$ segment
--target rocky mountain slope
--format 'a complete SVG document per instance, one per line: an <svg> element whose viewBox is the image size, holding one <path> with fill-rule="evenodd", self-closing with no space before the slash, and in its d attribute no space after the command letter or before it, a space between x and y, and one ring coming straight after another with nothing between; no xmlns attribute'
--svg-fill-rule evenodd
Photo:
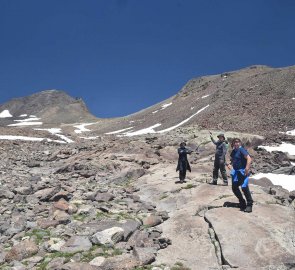
<svg viewBox="0 0 295 270"><path fill-rule="evenodd" d="M131 136L142 132L165 133L179 126L193 125L197 125L202 128L248 132L253 132L264 135L274 132L275 133L294 129L295 123L295 67L281 68L271 68L264 66L255 66L236 71L224 73L219 75L207 76L190 80L181 90L178 94L166 100L139 112L122 118L116 118L92 127L99 134L122 130L119 134L126 134Z"/></svg>
<svg viewBox="0 0 295 270"><path fill-rule="evenodd" d="M5 118L1 118L0 125L6 120L5 124L10 120L21 119L20 115L23 117L33 115L43 120L41 121L48 124L73 123L83 121L90 121L96 119L88 110L85 104L82 99L78 98L74 98L69 96L65 92L56 90L46 90L26 97L16 98L4 104L0 105L0 112L7 110L13 117L10 119Z"/></svg>
<svg viewBox="0 0 295 270"><path fill-rule="evenodd" d="M279 131L283 132L294 129L295 123L295 67L279 68L272 68L264 66L253 66L238 71L228 72L218 75L206 76L190 80L176 95L160 103L129 116L110 119L99 119L90 114L82 100L70 97L65 92L53 90L44 91L25 98L14 99L0 106L0 113L7 109L15 118L0 118L0 126L6 126L22 120L19 115L34 115L38 117L41 125L59 125L63 123L67 124L67 132L73 133L74 130L70 128L72 123L92 123L91 130L93 135L101 135L105 133L113 133L130 136L151 133L165 133L180 126L197 125L202 128L229 131L253 132L263 135Z"/></svg>
<svg viewBox="0 0 295 270"><path fill-rule="evenodd" d="M256 173L271 173L278 179L288 175L289 186L279 180L283 186L294 187L295 175L295 155L278 151L270 152L257 146L264 144L286 144L287 149L295 146L295 139L292 132L288 134L278 132L294 129L294 68L272 69L261 65L234 72L193 79L174 97L127 117L111 119L99 119L92 116L82 101L74 99L59 91L45 91L29 97L13 100L0 106L0 270L132 270L223 270L233 268L243 270L290 270L295 268L295 191L274 184L267 178L255 179ZM208 128L216 135L223 129L228 139L240 137L253 158L250 189L254 200L253 213L240 212L230 186L210 185L215 148L209 138ZM179 183L176 168L178 144L184 140L194 152L188 157L193 171L187 174L187 183ZM235 106L235 99L243 101L242 110Z"/></svg>

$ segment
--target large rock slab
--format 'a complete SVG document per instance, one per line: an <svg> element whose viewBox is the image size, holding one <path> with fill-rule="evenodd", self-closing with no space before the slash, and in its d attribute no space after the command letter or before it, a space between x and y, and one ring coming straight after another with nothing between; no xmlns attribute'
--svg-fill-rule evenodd
<svg viewBox="0 0 295 270"><path fill-rule="evenodd" d="M32 241L28 240L26 240L22 242L13 247L6 255L5 258L6 261L9 262L16 260L16 261L20 261L25 258L32 256L38 252L38 248L36 244Z"/></svg>
<svg viewBox="0 0 295 270"><path fill-rule="evenodd" d="M169 245L167 248L159 250L157 255L155 265L161 264L172 265L178 262L182 262L185 266L195 270L215 269L219 267L215 250L208 233L208 226L203 218L195 216L186 212L180 211L164 223L163 230L163 236L167 237L172 240L172 245Z"/></svg>
<svg viewBox="0 0 295 270"><path fill-rule="evenodd" d="M92 246L91 242L89 241L88 237L78 236L72 236L65 244L61 249L62 252L73 252L84 251L88 251Z"/></svg>
<svg viewBox="0 0 295 270"><path fill-rule="evenodd" d="M34 193L35 197L39 198L40 201L49 201L50 198L54 196L58 191L59 193L60 187L53 187L51 188L47 188L39 190L38 191Z"/></svg>
<svg viewBox="0 0 295 270"><path fill-rule="evenodd" d="M91 265L87 263L77 262L70 262L64 265L59 269L64 270L94 270L99 269L95 266Z"/></svg>
<svg viewBox="0 0 295 270"><path fill-rule="evenodd" d="M123 254L113 257L107 258L101 266L102 269L105 270L115 270L113 269L120 270L128 270L133 269L141 264L140 263L134 256L133 256L129 254Z"/></svg>
<svg viewBox="0 0 295 270"><path fill-rule="evenodd" d="M207 211L205 217L212 226L220 243L223 257L225 263L233 267L241 267L255 269L272 265L281 265L285 263L295 262L294 232L295 234L295 213L292 209L278 205L262 204L254 208L254 212L249 214L242 212L235 208L220 208Z"/></svg>
<svg viewBox="0 0 295 270"><path fill-rule="evenodd" d="M91 237L91 241L95 244L112 245L120 241L124 238L124 229L123 229L119 227L113 227L96 233Z"/></svg>

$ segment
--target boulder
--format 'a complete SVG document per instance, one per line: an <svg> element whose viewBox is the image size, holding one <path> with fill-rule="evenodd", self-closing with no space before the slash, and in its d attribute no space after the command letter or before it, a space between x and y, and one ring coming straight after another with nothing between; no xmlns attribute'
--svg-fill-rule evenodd
<svg viewBox="0 0 295 270"><path fill-rule="evenodd" d="M64 211L68 211L69 207L69 204L65 199L61 198L61 199L53 204L54 208Z"/></svg>
<svg viewBox="0 0 295 270"><path fill-rule="evenodd" d="M70 262L60 267L60 270L97 270L96 266L93 266L87 263L77 262Z"/></svg>
<svg viewBox="0 0 295 270"><path fill-rule="evenodd" d="M120 241L124 238L124 231L122 228L118 227L113 227L96 233L91 237L91 241L95 244L112 245Z"/></svg>
<svg viewBox="0 0 295 270"><path fill-rule="evenodd" d="M10 262L16 260L16 261L20 261L26 258L30 257L34 255L38 252L38 247L34 242L29 240L26 240L22 242L12 247L12 248L10 251L9 250L5 256L5 261Z"/></svg>
<svg viewBox="0 0 295 270"><path fill-rule="evenodd" d="M156 226L162 223L163 221L163 219L161 217L153 215L151 215L143 219L143 225L150 227Z"/></svg>
<svg viewBox="0 0 295 270"><path fill-rule="evenodd" d="M101 256L100 256L98 257L97 257L90 261L89 264L93 266L100 266L105 262L106 258Z"/></svg>
<svg viewBox="0 0 295 270"><path fill-rule="evenodd" d="M1 188L0 191L0 199L13 199L15 195L15 194L7 189L3 188Z"/></svg>
<svg viewBox="0 0 295 270"><path fill-rule="evenodd" d="M40 201L49 201L51 197L53 197L58 191L59 193L60 187L53 187L51 188L47 188L39 190L33 194L38 198L39 198Z"/></svg>
<svg viewBox="0 0 295 270"><path fill-rule="evenodd" d="M140 262L133 256L129 254L124 254L113 257L107 258L103 264L101 266L103 270L115 270L113 269L120 270L129 270L134 268L140 265Z"/></svg>
<svg viewBox="0 0 295 270"><path fill-rule="evenodd" d="M59 223L59 221L58 220L46 219L40 219L38 220L37 221L37 225L42 229L46 229L50 227L56 227Z"/></svg>
<svg viewBox="0 0 295 270"><path fill-rule="evenodd" d="M114 199L114 195L106 192L107 193L97 193L96 198L95 196L95 201L100 202L106 202L110 201Z"/></svg>
<svg viewBox="0 0 295 270"><path fill-rule="evenodd" d="M91 242L89 241L88 237L80 236L73 236L61 247L61 251L64 252L73 252L84 251L88 251L92 246Z"/></svg>
<svg viewBox="0 0 295 270"><path fill-rule="evenodd" d="M133 252L134 257L140 262L140 265L146 265L150 264L155 261L156 256L155 253L155 249L151 248L134 247Z"/></svg>

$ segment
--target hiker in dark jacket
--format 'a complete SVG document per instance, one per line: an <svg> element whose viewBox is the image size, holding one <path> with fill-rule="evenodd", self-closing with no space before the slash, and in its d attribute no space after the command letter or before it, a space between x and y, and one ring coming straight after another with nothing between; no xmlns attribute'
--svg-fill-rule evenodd
<svg viewBox="0 0 295 270"><path fill-rule="evenodd" d="M248 183L250 171L251 158L249 154L246 149L241 146L241 141L239 138L235 138L232 143L232 147L233 149L231 153L231 165L228 164L229 169L231 169L232 183L232 188L233 192L239 201L241 211L248 212L248 213L252 212L252 208L253 202L251 194L249 188ZM246 202L239 188L240 185L246 199Z"/></svg>
<svg viewBox="0 0 295 270"><path fill-rule="evenodd" d="M228 185L227 172L226 174L225 163L225 158L227 151L227 142L225 139L225 138L224 134L220 134L216 137L218 137L218 141L215 141L212 136L212 134L210 131L210 136L211 140L216 146L215 159L214 163L213 176L213 181L209 184L217 185L218 173L219 169L220 170L223 180L223 185Z"/></svg>
<svg viewBox="0 0 295 270"><path fill-rule="evenodd" d="M183 142L180 144L180 148L178 148L178 155L179 153L178 164L176 170L177 171L179 171L179 177L180 183L181 183L185 182L186 172L188 169L191 173L191 168L187 158L187 154L191 154L192 152L192 150L190 150L185 147L187 143Z"/></svg>

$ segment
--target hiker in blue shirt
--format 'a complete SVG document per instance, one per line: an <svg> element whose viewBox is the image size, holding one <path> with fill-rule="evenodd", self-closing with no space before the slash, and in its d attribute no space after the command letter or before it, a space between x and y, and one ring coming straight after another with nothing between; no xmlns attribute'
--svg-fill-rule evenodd
<svg viewBox="0 0 295 270"><path fill-rule="evenodd" d="M248 212L248 213L252 212L252 208L253 202L251 194L249 189L248 182L250 171L251 158L249 154L246 149L241 146L241 141L239 138L235 138L232 142L233 149L230 155L231 157L231 162L232 166L228 165L231 170L232 182L232 189L235 196L239 199L240 207L241 211ZM239 188L240 185L247 201L245 201Z"/></svg>
<svg viewBox="0 0 295 270"><path fill-rule="evenodd" d="M211 141L215 144L216 147L214 164L213 175L213 179L211 183L209 184L216 185L217 185L218 173L219 169L220 170L223 180L223 185L227 186L228 182L227 175L225 167L225 158L227 151L227 142L225 138L224 134L220 134L217 136L218 140L219 141L215 141L212 136L212 134L210 131L210 137Z"/></svg>
<svg viewBox="0 0 295 270"><path fill-rule="evenodd" d="M176 170L177 171L179 171L179 177L180 183L181 183L185 182L186 172L188 169L191 173L191 168L187 158L187 154L191 154L192 152L192 150L190 150L185 147L187 143L183 142L180 144L180 148L178 148L178 155L179 153L178 164Z"/></svg>

